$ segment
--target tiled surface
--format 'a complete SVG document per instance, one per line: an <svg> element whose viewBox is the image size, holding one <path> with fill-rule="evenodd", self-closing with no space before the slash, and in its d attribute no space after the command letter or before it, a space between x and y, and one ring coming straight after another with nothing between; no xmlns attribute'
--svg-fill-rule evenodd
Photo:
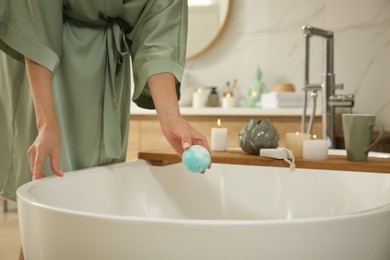
<svg viewBox="0 0 390 260"><path fill-rule="evenodd" d="M4 213L3 208L3 201L4 200L0 199L0 260L17 260L19 255L20 247L20 238L19 234L18 221L16 207L15 203L11 202L7 203L9 207L8 212Z"/></svg>
<svg viewBox="0 0 390 260"><path fill-rule="evenodd" d="M263 79L270 90L275 83L288 82L295 84L297 90L301 92L304 78L304 36L300 27L306 24L334 31L335 37L335 71L337 83L344 83L344 90L337 93L354 93L356 100L354 113L376 113L377 121L382 123L386 129L390 129L390 90L389 86L390 78L390 0L345 0L341 1L329 0L242 0L234 1L230 19L225 31L217 43L204 54L186 63L182 102L191 102L192 90L187 93L187 89L202 86L222 86L229 80L237 79L242 95L251 82L256 66L260 66L263 72ZM311 58L312 64L310 74L313 83L321 82L322 68L322 52L323 42L318 38L312 38Z"/></svg>

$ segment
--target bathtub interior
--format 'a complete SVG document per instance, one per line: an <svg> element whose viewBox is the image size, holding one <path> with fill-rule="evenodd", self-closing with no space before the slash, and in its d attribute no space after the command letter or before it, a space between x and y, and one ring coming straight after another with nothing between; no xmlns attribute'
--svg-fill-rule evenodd
<svg viewBox="0 0 390 260"><path fill-rule="evenodd" d="M30 183L19 191L20 198L30 200L37 205L74 214L97 214L114 217L136 217L156 219L241 220L266 220L312 218L351 214L380 208L390 203L390 180L388 175L384 174L352 172L336 172L319 170L297 169L293 172L286 168L220 164L213 164L212 169L203 175L188 172L181 164L160 167L149 165L147 161L139 160L103 167L99 167L66 173L64 178L52 177Z"/></svg>

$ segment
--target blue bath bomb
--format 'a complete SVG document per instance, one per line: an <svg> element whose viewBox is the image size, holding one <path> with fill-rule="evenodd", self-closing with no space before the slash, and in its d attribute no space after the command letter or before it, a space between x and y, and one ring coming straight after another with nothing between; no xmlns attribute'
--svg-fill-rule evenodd
<svg viewBox="0 0 390 260"><path fill-rule="evenodd" d="M187 169L192 172L197 173L205 171L208 167L210 163L211 160L210 155L207 149L202 146L198 145L194 145L184 152L182 156L182 161L186 169Z"/></svg>

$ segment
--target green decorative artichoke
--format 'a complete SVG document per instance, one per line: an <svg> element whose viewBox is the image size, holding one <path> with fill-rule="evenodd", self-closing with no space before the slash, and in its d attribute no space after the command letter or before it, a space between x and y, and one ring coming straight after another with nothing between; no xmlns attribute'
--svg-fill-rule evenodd
<svg viewBox="0 0 390 260"><path fill-rule="evenodd" d="M271 122L266 119L258 120L251 119L246 125L240 132L239 137L239 141L241 149L247 153L255 155L259 155L260 149L265 148L277 148L279 144L279 135L276 129Z"/></svg>

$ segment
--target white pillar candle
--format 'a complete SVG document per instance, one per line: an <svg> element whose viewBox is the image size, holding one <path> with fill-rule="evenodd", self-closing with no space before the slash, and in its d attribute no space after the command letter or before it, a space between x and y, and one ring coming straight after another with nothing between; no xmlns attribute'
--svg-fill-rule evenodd
<svg viewBox="0 0 390 260"><path fill-rule="evenodd" d="M303 153L303 140L309 139L311 138L310 134L304 133L297 132L293 133L286 133L285 138L285 144L286 148L292 150L295 157L302 157Z"/></svg>
<svg viewBox="0 0 390 260"><path fill-rule="evenodd" d="M193 108L197 108L204 107L205 103L203 96L202 89L202 88L198 88L193 94L192 101L192 106Z"/></svg>
<svg viewBox="0 0 390 260"><path fill-rule="evenodd" d="M231 95L230 93L227 93L225 97L222 98L222 108L230 108L234 107L234 99Z"/></svg>
<svg viewBox="0 0 390 260"><path fill-rule="evenodd" d="M227 128L221 128L221 122L219 118L218 121L218 128L212 128L211 131L211 151L226 151L227 149L227 135L228 133Z"/></svg>
<svg viewBox="0 0 390 260"><path fill-rule="evenodd" d="M327 160L328 158L328 142L327 140L319 139L317 140L315 135L314 135L312 140L304 140L303 143L303 159L310 160Z"/></svg>

